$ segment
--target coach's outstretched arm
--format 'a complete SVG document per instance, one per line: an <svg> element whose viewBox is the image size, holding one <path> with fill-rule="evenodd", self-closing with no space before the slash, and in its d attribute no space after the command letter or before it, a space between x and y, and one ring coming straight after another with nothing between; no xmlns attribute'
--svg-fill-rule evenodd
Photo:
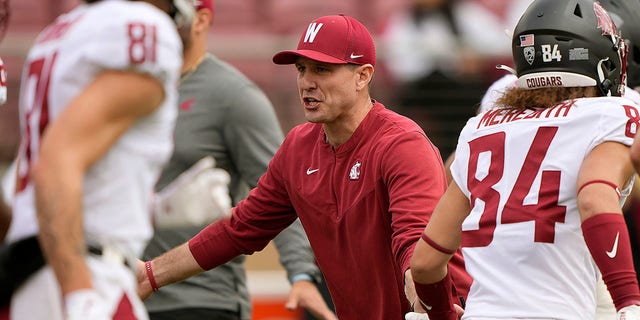
<svg viewBox="0 0 640 320"><path fill-rule="evenodd" d="M138 282L138 294L143 300L149 297L153 292L158 290L160 287L183 280L205 271L194 258L189 248L188 242L187 242L171 250L152 260L145 262L139 262L136 270Z"/></svg>

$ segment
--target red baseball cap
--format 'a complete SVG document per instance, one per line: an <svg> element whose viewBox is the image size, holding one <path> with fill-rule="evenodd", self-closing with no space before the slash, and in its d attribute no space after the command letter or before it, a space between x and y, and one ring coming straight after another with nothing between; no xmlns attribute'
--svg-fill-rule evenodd
<svg viewBox="0 0 640 320"><path fill-rule="evenodd" d="M303 32L298 44L297 50L290 50L279 52L272 57L275 64L292 64L296 62L297 58L301 56L314 60L327 63L342 64L351 63L360 65L367 64L375 65L375 47L372 36L364 25L354 18L343 15L333 15L317 18L311 22L305 32Z"/></svg>
<svg viewBox="0 0 640 320"><path fill-rule="evenodd" d="M194 0L194 5L196 9L196 11L203 9L209 9L213 14L214 8L214 0Z"/></svg>

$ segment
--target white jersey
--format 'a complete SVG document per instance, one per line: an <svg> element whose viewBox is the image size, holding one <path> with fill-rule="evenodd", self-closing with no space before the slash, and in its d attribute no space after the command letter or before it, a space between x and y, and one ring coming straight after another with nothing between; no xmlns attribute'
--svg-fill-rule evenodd
<svg viewBox="0 0 640 320"><path fill-rule="evenodd" d="M92 4L84 4L61 16L40 34L28 55L23 73L20 103L21 126L24 139L21 147L19 173L12 225L7 238L11 241L38 233L33 186L29 178L29 170L38 157L39 139L47 124L55 120L68 104L75 97L104 70L132 70L148 74L158 79L164 86L165 100L155 112L133 124L100 160L89 169L83 180L83 218L85 235L88 240L118 246L132 254L140 255L152 233L150 209L152 190L162 167L172 151L172 134L177 113L177 88L182 58L182 45L174 23L167 14L147 3L118 0L107 0Z"/></svg>
<svg viewBox="0 0 640 320"><path fill-rule="evenodd" d="M634 90L628 87L626 89L625 87L625 92L624 97L633 101L637 104L640 105L640 92Z"/></svg>
<svg viewBox="0 0 640 320"><path fill-rule="evenodd" d="M595 286L599 274L583 238L576 199L578 171L584 159L595 146L609 140L631 146L640 115L635 104L627 99L618 97L579 98L544 110L511 111L501 108L490 109L469 120L460 135L455 160L451 167L453 178L470 201L472 209L462 226L462 249L467 270L474 279L463 319L485 319L509 317L544 319L593 319L595 312Z"/></svg>
<svg viewBox="0 0 640 320"><path fill-rule="evenodd" d="M490 109L495 107L497 100L509 89L516 88L517 76L510 73L492 83L485 93L481 100L480 106L478 107L477 114L482 113ZM625 87L624 98L629 99L640 109L640 93L629 87ZM621 200L620 205L623 206L628 196L631 194L633 185L630 185L626 188L621 190Z"/></svg>

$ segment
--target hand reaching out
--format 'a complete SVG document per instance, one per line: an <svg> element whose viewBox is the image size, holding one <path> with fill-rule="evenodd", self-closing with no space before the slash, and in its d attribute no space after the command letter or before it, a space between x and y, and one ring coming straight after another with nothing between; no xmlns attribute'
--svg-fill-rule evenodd
<svg viewBox="0 0 640 320"><path fill-rule="evenodd" d="M293 283L288 299L284 307L289 310L294 310L300 307L305 309L318 319L323 320L336 320L338 319L332 311L328 307L322 296L313 282L304 280L300 280Z"/></svg>

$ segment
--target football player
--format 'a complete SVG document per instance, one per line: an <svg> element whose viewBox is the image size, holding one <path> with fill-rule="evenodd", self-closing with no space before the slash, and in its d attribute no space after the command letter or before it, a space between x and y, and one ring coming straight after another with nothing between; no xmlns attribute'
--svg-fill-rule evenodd
<svg viewBox="0 0 640 320"><path fill-rule="evenodd" d="M135 277L129 261L140 255L152 232L149 203L154 184L172 149L171 138L176 115L177 85L182 59L182 45L177 29L189 25L194 12L186 0L108 1L87 0L71 11L60 16L40 33L28 54L23 71L19 106L22 135L12 221L7 237L8 244L33 243L35 238L39 244L20 256L35 259L43 255L47 264L38 269L21 284L11 284L17 288L11 299L11 319L147 319L146 312L136 293ZM15 264L23 263L18 259L9 259Z"/></svg>
<svg viewBox="0 0 640 320"><path fill-rule="evenodd" d="M432 319L455 319L454 303L438 297L446 297L448 273L445 265L450 252L462 244L467 269L474 279L465 312L466 317L491 318L507 317L534 318L590 319L595 317L595 284L600 270L621 318L638 319L640 295L631 257L628 234L620 208L621 190L630 188L633 173L628 154L637 124L637 106L630 100L618 96L624 91L626 44L619 35L613 20L599 3L586 0L557 1L537 0L529 7L520 20L514 34L513 51L517 81L500 88L497 101L486 111L471 119L462 131L451 171L454 180L441 200L414 253L412 264L418 294Z"/></svg>

